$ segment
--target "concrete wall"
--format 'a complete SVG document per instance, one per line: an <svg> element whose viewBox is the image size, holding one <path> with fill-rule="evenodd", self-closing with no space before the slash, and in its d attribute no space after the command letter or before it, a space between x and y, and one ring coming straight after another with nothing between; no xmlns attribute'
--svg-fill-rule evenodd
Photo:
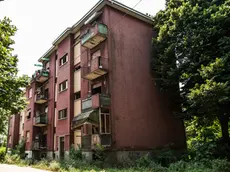
<svg viewBox="0 0 230 172"><path fill-rule="evenodd" d="M108 23L109 28L113 27L109 32L109 42L110 46L109 50L110 54L109 61L110 66L109 75L111 99L112 106L111 107L112 112L111 117L112 117L113 145L114 149L124 149L145 150L163 146L168 144L173 143L182 148L185 147L185 135L182 121L173 117L167 103L167 100L162 98L162 96L159 91L155 86L151 73L150 63L151 57L151 41L153 33L152 26L147 24L127 15L123 20L116 24L124 14L114 9L106 7L106 9L109 18Z"/></svg>

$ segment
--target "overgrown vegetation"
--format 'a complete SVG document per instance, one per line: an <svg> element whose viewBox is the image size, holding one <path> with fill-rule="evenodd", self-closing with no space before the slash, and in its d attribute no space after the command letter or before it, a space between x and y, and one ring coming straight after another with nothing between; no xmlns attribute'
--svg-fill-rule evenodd
<svg viewBox="0 0 230 172"><path fill-rule="evenodd" d="M230 79L229 75L230 71L230 28L230 0L166 0L166 10L158 12L154 19L154 28L157 34L153 39L154 51L152 61L152 66L153 76L158 88L165 94L167 94L172 105L180 105L181 108L172 109L176 115L185 120L189 155L188 159L192 160L196 160L224 158L230 159L229 121L230 113L229 109L230 105Z"/></svg>

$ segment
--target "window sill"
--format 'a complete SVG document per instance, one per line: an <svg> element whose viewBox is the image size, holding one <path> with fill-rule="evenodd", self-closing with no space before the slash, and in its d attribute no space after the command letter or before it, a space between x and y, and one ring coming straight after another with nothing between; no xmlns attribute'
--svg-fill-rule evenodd
<svg viewBox="0 0 230 172"><path fill-rule="evenodd" d="M67 90L68 90L68 88L66 89L61 91L59 91L59 94L66 91Z"/></svg>
<svg viewBox="0 0 230 172"><path fill-rule="evenodd" d="M59 119L57 120L66 120L67 118L68 117Z"/></svg>
<svg viewBox="0 0 230 172"><path fill-rule="evenodd" d="M60 68L65 65L66 65L68 61L64 63L65 64L59 65L59 69Z"/></svg>

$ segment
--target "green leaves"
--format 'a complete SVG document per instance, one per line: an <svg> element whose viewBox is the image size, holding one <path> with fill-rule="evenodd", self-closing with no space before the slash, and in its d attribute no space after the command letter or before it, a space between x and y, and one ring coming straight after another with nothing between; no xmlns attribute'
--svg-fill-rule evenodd
<svg viewBox="0 0 230 172"><path fill-rule="evenodd" d="M230 51L230 0L182 0L167 0L165 11L161 11L154 17L154 29L157 33L156 38L153 38L154 54L152 60L153 75L160 89L168 94L171 100L177 102L180 98L183 100L181 105L184 113L184 118L188 119L188 116L192 120L195 116L204 118L206 123L210 123L224 115L230 116L229 108L230 102L230 83ZM172 89L177 87L180 83L180 90Z"/></svg>
<svg viewBox="0 0 230 172"><path fill-rule="evenodd" d="M19 112L25 107L26 103L25 104L25 99L23 98L24 94L23 88L25 88L28 84L28 76L24 76L20 77L17 76L18 71L17 66L18 59L16 55L13 55L13 50L15 50L11 47L14 43L14 41L11 37L15 35L16 30L17 30L15 26L12 25L10 19L6 18L2 19L4 20L0 20L0 113L0 128L5 128L3 127L6 123L8 115L14 114ZM0 130L1 134L2 130Z"/></svg>

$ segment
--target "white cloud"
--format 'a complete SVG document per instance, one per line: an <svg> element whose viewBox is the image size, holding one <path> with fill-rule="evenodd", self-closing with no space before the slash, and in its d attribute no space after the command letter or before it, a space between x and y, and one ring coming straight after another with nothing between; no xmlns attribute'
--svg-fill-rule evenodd
<svg viewBox="0 0 230 172"><path fill-rule="evenodd" d="M97 3L97 0L53 0L6 0L0 2L0 17L1 19L5 16L9 17L13 22L13 24L17 26L18 30L14 38L16 43L14 46L15 50L15 54L17 54L19 59L19 66L20 74L27 74L31 75L35 70L34 64L36 64L38 59L52 46L52 43L63 30L77 22L81 17ZM135 9L144 13L148 13L153 15L160 10L164 8L165 0L142 0ZM133 7L139 0L119 0L119 2L123 3L129 7Z"/></svg>

